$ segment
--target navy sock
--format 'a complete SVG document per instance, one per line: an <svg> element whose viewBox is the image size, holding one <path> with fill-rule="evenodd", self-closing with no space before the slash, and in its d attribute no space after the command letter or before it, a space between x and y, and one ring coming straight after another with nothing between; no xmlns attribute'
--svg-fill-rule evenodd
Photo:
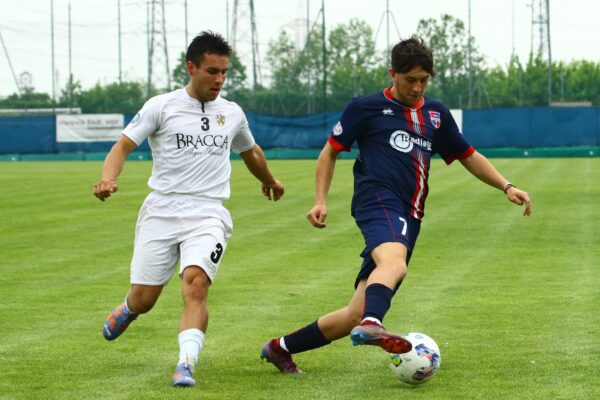
<svg viewBox="0 0 600 400"><path fill-rule="evenodd" d="M376 283L368 286L365 292L365 308L363 314L363 319L367 317L372 317L382 321L390 306L394 291L386 286L381 284Z"/></svg>
<svg viewBox="0 0 600 400"><path fill-rule="evenodd" d="M290 354L298 353L318 348L326 345L330 343L323 335L318 326L316 321L300 329L285 336L284 337L285 344Z"/></svg>

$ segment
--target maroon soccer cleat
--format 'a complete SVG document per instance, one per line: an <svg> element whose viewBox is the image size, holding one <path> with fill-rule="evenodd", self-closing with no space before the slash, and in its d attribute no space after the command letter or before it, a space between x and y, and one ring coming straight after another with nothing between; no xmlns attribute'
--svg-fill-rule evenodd
<svg viewBox="0 0 600 400"><path fill-rule="evenodd" d="M297 366L293 360L290 353L281 348L278 342L279 339L273 339L265 344L261 351L260 358L272 364L279 369L282 373L295 374L303 374L304 372L297 368Z"/></svg>

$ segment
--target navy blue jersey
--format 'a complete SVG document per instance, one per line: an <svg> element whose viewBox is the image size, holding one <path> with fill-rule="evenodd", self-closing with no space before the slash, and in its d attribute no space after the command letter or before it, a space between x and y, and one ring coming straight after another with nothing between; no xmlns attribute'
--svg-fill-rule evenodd
<svg viewBox="0 0 600 400"><path fill-rule="evenodd" d="M390 191L397 196L401 206L408 210L413 217L420 220L424 214L424 205L428 192L428 178L431 158L436 152L449 164L456 159L462 159L471 155L475 151L460 132L447 106L436 100L425 97L412 108L403 105L391 96L390 87L379 93L353 99L347 106L329 138L329 143L339 151L349 151L354 142L358 144L359 154L354 165L354 194L352 202L352 214L356 210L369 194L382 189Z"/></svg>

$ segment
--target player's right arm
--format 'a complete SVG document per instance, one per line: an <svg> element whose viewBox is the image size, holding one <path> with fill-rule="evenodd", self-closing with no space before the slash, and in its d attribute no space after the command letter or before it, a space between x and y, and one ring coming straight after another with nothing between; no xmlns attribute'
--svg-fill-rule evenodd
<svg viewBox="0 0 600 400"><path fill-rule="evenodd" d="M113 145L105 160L103 167L102 178L93 186L93 193L99 200L104 201L113 193L117 191L118 187L116 181L122 170L127 157L137 146L137 144L125 135L121 135L120 139Z"/></svg>
<svg viewBox="0 0 600 400"><path fill-rule="evenodd" d="M340 151L332 146L329 141L325 145L320 154L317 162L316 173L316 186L315 205L307 214L307 218L314 227L321 229L326 227L325 221L327 214L327 197L332 180L336 161Z"/></svg>

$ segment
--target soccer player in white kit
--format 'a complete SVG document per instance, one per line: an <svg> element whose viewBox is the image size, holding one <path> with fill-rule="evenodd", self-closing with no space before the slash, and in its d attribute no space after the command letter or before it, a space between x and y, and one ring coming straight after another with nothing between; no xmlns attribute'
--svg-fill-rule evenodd
<svg viewBox="0 0 600 400"><path fill-rule="evenodd" d="M134 249L131 265L131 286L124 303L110 313L103 327L103 335L108 340L114 340L140 315L151 310L174 271L178 261L184 305L179 328L180 354L173 380L173 386L195 386L193 375L208 323L207 297L209 288L215 277L233 227L231 216L221 203L230 196L230 149L239 154L249 170L262 184L263 196L278 201L284 193L283 185L270 173L264 154L253 138L243 111L238 105L219 96L226 76L231 48L221 35L211 32L202 32L188 46L186 67L190 78L187 87L151 98L123 131L122 135L109 152L104 163L102 177L94 186L94 195L103 202L119 189L116 182L128 155L147 138L153 155L153 169L148 184L153 191L147 196L140 210L136 226Z"/></svg>

